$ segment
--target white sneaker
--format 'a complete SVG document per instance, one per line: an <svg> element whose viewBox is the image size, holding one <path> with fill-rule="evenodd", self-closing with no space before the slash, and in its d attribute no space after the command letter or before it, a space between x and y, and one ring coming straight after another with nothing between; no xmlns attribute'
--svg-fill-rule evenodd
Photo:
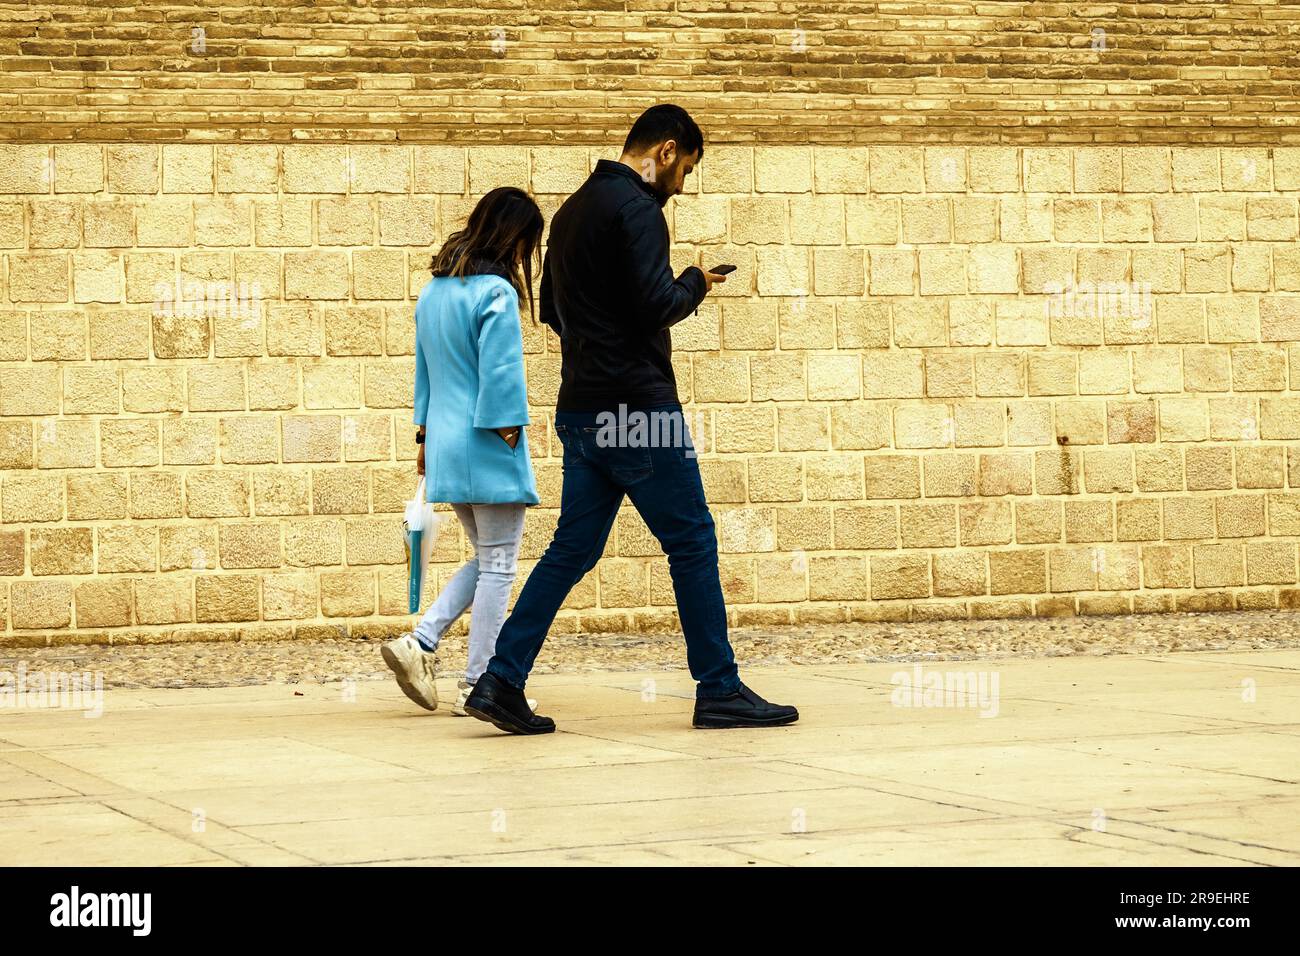
<svg viewBox="0 0 1300 956"><path fill-rule="evenodd" d="M436 654L424 650L411 632L407 632L397 639L384 644L381 648L381 655L386 663L395 674L398 685L408 698L426 710L435 711L438 705L436 682L437 672Z"/></svg>
<svg viewBox="0 0 1300 956"><path fill-rule="evenodd" d="M465 708L465 704L469 695L473 690L474 686L462 678L458 682L458 699L451 709L451 713L456 716L468 716ZM537 703L536 699L526 698L526 702L532 711L536 711Z"/></svg>
<svg viewBox="0 0 1300 956"><path fill-rule="evenodd" d="M458 695L458 699L451 709L452 716L469 716L465 710L465 704L469 695L472 691L474 685L472 685L462 678L457 682Z"/></svg>

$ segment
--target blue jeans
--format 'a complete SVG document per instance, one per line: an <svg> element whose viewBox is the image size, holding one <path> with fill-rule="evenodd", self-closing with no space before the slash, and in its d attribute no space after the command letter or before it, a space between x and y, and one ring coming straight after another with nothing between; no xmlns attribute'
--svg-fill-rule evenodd
<svg viewBox="0 0 1300 956"><path fill-rule="evenodd" d="M471 609L468 656L465 678L472 685L483 672L493 652L497 635L505 616L516 574L516 563L524 525L526 507L523 503L483 504L452 503L452 507L475 554L446 584L415 627L414 633L426 650L436 649L445 632L467 609Z"/></svg>
<svg viewBox="0 0 1300 956"><path fill-rule="evenodd" d="M719 577L716 535L681 405L670 405L625 412L558 412L554 423L563 447L563 482L560 515L554 538L530 575L500 633L487 670L521 691L555 616L571 589L598 562L624 496L628 496L668 557L690 672L697 682L697 697L723 696L735 692L741 683L727 634L726 610ZM638 414L649 424L637 431Z"/></svg>

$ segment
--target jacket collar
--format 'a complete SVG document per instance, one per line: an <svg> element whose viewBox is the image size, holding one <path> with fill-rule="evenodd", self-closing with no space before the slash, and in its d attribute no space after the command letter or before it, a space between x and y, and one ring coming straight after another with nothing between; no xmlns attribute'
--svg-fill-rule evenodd
<svg viewBox="0 0 1300 956"><path fill-rule="evenodd" d="M654 189L650 183L645 182L637 172L623 163L613 160L602 158L597 161L593 173L607 173L624 176L637 184L659 203L661 197Z"/></svg>
<svg viewBox="0 0 1300 956"><path fill-rule="evenodd" d="M472 257L467 263L466 274L490 274L499 276L507 281L512 282L511 276L506 268L500 264L476 257Z"/></svg>
<svg viewBox="0 0 1300 956"><path fill-rule="evenodd" d="M512 278L507 268L503 265L479 256L471 256L466 263L465 276L489 274L498 276L513 284ZM446 273L434 273L435 277L444 276Z"/></svg>

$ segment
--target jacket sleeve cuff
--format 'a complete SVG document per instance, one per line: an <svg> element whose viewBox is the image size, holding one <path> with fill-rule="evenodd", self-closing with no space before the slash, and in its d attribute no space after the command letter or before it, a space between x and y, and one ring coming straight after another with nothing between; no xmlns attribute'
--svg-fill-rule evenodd
<svg viewBox="0 0 1300 956"><path fill-rule="evenodd" d="M691 278L697 281L697 288L693 310L694 314L698 314L698 309L701 304L708 293L708 287L705 279L703 270L697 266L690 266L683 272L683 278L686 278L687 274L692 274Z"/></svg>
<svg viewBox="0 0 1300 956"><path fill-rule="evenodd" d="M473 427L491 429L530 424L526 394L524 362L519 361L505 363L492 368L480 368L480 386L473 419Z"/></svg>

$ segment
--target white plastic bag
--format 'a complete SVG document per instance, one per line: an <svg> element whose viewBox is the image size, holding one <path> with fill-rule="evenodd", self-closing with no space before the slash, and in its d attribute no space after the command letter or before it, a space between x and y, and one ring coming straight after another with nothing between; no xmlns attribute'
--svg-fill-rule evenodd
<svg viewBox="0 0 1300 956"><path fill-rule="evenodd" d="M413 614L419 612L422 592L430 558L440 525L440 521L432 502L426 501L425 479L422 475L419 480L414 498L406 502L403 526L408 564L408 611Z"/></svg>

